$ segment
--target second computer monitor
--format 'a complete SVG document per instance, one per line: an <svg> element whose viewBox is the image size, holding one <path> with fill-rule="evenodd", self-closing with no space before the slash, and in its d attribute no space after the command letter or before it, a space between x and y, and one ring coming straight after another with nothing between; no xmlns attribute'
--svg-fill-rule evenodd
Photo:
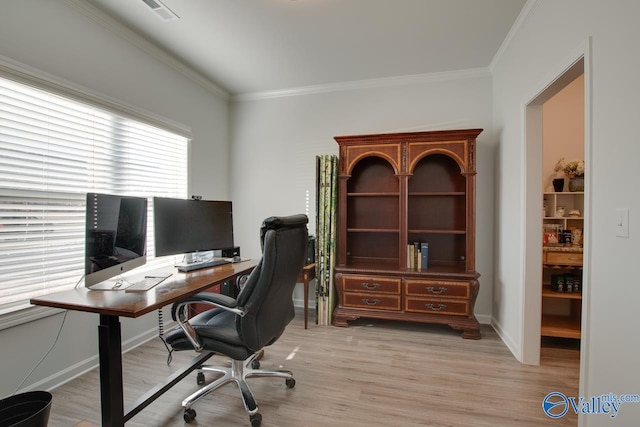
<svg viewBox="0 0 640 427"><path fill-rule="evenodd" d="M162 256L216 250L234 247L233 229L232 203L228 201L195 200L153 197L155 249L155 256Z"/></svg>

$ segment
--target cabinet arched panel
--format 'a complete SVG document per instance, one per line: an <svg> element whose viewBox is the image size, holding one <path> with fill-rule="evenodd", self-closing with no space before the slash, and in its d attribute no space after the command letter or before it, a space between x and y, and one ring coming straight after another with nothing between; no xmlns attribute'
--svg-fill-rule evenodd
<svg viewBox="0 0 640 427"><path fill-rule="evenodd" d="M391 193L398 194L398 180L393 165L383 158L378 156L367 156L361 158L358 162L354 164L347 182L347 191L349 194L356 193Z"/></svg>
<svg viewBox="0 0 640 427"><path fill-rule="evenodd" d="M393 168L397 174L400 170L400 162L401 154L400 147L396 144L354 144L349 142L348 137L341 149L341 173L348 175L353 173L354 167L364 159L368 157L375 157L386 160Z"/></svg>
<svg viewBox="0 0 640 427"><path fill-rule="evenodd" d="M421 158L410 172L410 177L408 185L408 190L410 194L432 193L455 193L464 194L466 190L466 178L462 173L462 171L457 161L448 155L439 153L435 153Z"/></svg>
<svg viewBox="0 0 640 427"><path fill-rule="evenodd" d="M468 144L469 139L454 141L448 141L446 145L441 144L440 141L424 142L413 142L408 145L408 159L409 157L408 168L411 172L415 166L423 157L440 153L448 156L456 161L462 171L469 172L475 172L475 164L473 154L473 145ZM469 135L473 140L476 136Z"/></svg>

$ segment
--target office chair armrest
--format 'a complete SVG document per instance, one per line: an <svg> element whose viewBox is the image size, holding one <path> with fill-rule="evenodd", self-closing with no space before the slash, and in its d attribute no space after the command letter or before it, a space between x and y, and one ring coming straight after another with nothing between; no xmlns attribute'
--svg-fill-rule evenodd
<svg viewBox="0 0 640 427"><path fill-rule="evenodd" d="M183 308L191 304L202 303L210 304L234 313L242 317L247 313L243 310L237 308L237 300L231 297L222 294L206 292L201 292L178 302L173 304L171 312L172 319L179 321L179 316L177 315Z"/></svg>
<svg viewBox="0 0 640 427"><path fill-rule="evenodd" d="M192 299L195 301L214 304L222 307L223 308L237 308L237 300L234 298L223 294L207 292L202 292L192 296L188 300Z"/></svg>
<svg viewBox="0 0 640 427"><path fill-rule="evenodd" d="M234 298L220 294L203 292L190 297L173 304L172 309L172 318L177 321L180 327L184 332L186 336L193 346L196 351L201 351L203 346L199 337L189 322L188 310L188 306L192 304L209 304L214 306L234 313L242 317L247 313L245 311L237 308L237 302Z"/></svg>

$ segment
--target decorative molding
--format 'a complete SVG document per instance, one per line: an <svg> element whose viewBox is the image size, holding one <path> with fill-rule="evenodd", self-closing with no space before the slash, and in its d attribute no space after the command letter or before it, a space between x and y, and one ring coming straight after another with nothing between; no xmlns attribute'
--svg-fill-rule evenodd
<svg viewBox="0 0 640 427"><path fill-rule="evenodd" d="M524 6L498 50L494 56L488 68L492 73L495 66L500 59L511 42L513 38L522 25L529 15L531 15L540 2L540 0L528 0Z"/></svg>
<svg viewBox="0 0 640 427"><path fill-rule="evenodd" d="M270 91L257 92L234 95L230 98L233 101L241 102L295 96L300 96L333 92L387 87L429 83L476 78L491 77L491 73L488 68L475 68L446 72L411 75L342 82L308 86Z"/></svg>
<svg viewBox="0 0 640 427"><path fill-rule="evenodd" d="M230 96L228 92L197 71L178 60L172 55L146 39L139 34L133 31L107 14L84 0L65 0L65 3L91 19L145 52L164 63L206 89L225 100L229 100Z"/></svg>

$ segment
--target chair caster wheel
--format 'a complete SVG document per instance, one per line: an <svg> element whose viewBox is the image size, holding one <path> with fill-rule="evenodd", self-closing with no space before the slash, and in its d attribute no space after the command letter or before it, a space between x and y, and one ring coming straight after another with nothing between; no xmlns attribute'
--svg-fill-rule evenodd
<svg viewBox="0 0 640 427"><path fill-rule="evenodd" d="M260 361L256 359L251 362L251 368L254 369L259 369L260 367Z"/></svg>
<svg viewBox="0 0 640 427"><path fill-rule="evenodd" d="M205 382L205 376L203 372L198 372L197 375L197 385L203 385Z"/></svg>
<svg viewBox="0 0 640 427"><path fill-rule="evenodd" d="M185 409L184 411L183 418L186 423L191 423L196 417L196 411L192 409Z"/></svg>
<svg viewBox="0 0 640 427"><path fill-rule="evenodd" d="M256 413L252 415L250 415L250 422L252 427L258 427L261 425L262 417L260 413Z"/></svg>
<svg viewBox="0 0 640 427"><path fill-rule="evenodd" d="M289 378L285 380L285 381L287 388L291 389L295 387L296 382L294 378Z"/></svg>

